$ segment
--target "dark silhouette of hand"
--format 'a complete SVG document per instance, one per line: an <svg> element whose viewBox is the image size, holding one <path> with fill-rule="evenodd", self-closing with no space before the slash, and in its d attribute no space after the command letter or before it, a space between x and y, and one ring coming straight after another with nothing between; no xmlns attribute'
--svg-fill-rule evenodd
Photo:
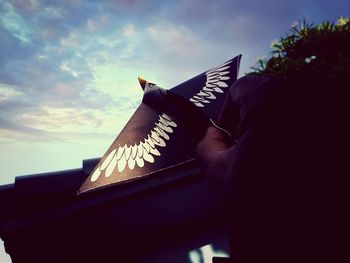
<svg viewBox="0 0 350 263"><path fill-rule="evenodd" d="M197 146L197 158L199 161L202 168L206 173L211 184L216 185L220 180L222 174L226 173L228 161L228 152L229 146L225 137L226 135L220 130L214 126L210 126L207 130L205 135L201 142Z"/></svg>
<svg viewBox="0 0 350 263"><path fill-rule="evenodd" d="M222 131L218 128L214 126L209 126L204 137L197 146L196 150L197 156L197 160L205 173L211 187L222 189L226 184L227 186L229 164L230 160L229 156L231 156L230 152L235 148L232 145L231 140L226 133Z"/></svg>

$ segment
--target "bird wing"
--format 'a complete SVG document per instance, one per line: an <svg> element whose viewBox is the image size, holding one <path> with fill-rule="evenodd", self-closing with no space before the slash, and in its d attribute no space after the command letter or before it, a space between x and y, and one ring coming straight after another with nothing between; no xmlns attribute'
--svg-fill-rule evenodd
<svg viewBox="0 0 350 263"><path fill-rule="evenodd" d="M189 130L194 128L188 127L188 122L184 123L181 119L177 119L164 112L151 107L145 103L141 103L133 115L96 166L90 175L79 189L78 193L86 192L102 188L146 176L165 168L186 162L194 157L196 144L200 138L194 139ZM173 93L190 101L196 106L202 109L210 118L217 117L221 106L230 85L236 80L240 56L239 56L219 66L205 72L169 90ZM156 85L140 79L143 90L148 85L153 87L157 87ZM197 120L193 120L194 125Z"/></svg>
<svg viewBox="0 0 350 263"><path fill-rule="evenodd" d="M81 187L79 193L90 191L96 189L102 188L122 182L133 180L159 170L184 161L190 159L193 153L189 153L188 148L194 148L191 139L181 127L171 117L164 113L159 113L143 103L137 109L126 125L117 137L89 176ZM178 140L182 142L180 146L177 142ZM180 148L185 149L180 152Z"/></svg>
<svg viewBox="0 0 350 263"><path fill-rule="evenodd" d="M237 80L238 76L241 55L239 55L222 64L204 72L169 90L172 92L191 101L196 106L200 108L213 120L217 121L220 111L220 109L223 104L230 86Z"/></svg>

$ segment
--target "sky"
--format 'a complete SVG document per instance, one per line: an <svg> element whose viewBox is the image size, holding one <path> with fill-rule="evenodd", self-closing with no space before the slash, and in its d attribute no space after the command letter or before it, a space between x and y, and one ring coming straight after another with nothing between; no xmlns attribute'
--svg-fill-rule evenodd
<svg viewBox="0 0 350 263"><path fill-rule="evenodd" d="M179 1L126 0L94 1L68 0L64 1L22 0L6 1L0 1L0 163L1 167L0 184L13 183L15 176L81 167L82 160L102 156L139 104L143 95L136 77L141 76L165 88L170 88L239 54L243 54L240 76L248 72L258 58L269 56L271 42L286 34L291 25L301 19L306 18L309 22L318 23L325 20L335 21L341 16L349 16L349 0L322 1L318 0L281 0Z"/></svg>
<svg viewBox="0 0 350 263"><path fill-rule="evenodd" d="M129 0L88 1L76 0L47 1L37 0L1 0L0 5L0 165L0 185L14 182L15 176L69 169L81 167L82 160L102 156L123 127L141 101L142 93L137 80L139 75L165 88L170 88L239 54L243 54L240 76L248 73L259 57L269 57L272 42L287 33L291 25L303 18L314 24L326 20L334 22L341 16L350 17L350 0L239 0L215 1L179 0L175 1Z"/></svg>

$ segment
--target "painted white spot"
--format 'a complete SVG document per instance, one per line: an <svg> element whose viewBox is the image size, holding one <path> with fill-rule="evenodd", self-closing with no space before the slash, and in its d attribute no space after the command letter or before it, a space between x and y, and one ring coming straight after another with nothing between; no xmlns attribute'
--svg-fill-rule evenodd
<svg viewBox="0 0 350 263"><path fill-rule="evenodd" d="M133 170L135 166L136 163L135 158L129 158L128 162L128 166L130 170Z"/></svg>
<svg viewBox="0 0 350 263"><path fill-rule="evenodd" d="M146 152L149 153L150 153L150 148L151 148L149 144L147 143L143 143L142 145Z"/></svg>
<svg viewBox="0 0 350 263"><path fill-rule="evenodd" d="M223 93L223 89L222 91L221 89L217 87L213 89L215 90L214 91L218 92L219 93Z"/></svg>
<svg viewBox="0 0 350 263"><path fill-rule="evenodd" d="M142 168L144 166L144 162L143 158L139 157L137 157L136 160L137 165Z"/></svg>
<svg viewBox="0 0 350 263"><path fill-rule="evenodd" d="M118 161L122 156L123 156L124 152L126 146L121 146L123 147L119 147L118 150L116 157Z"/></svg>
<svg viewBox="0 0 350 263"><path fill-rule="evenodd" d="M118 160L118 171L121 172L123 171L127 163L126 159L124 158L120 158L122 159Z"/></svg>
<svg viewBox="0 0 350 263"><path fill-rule="evenodd" d="M113 158L110 163L106 169L105 176L108 177L111 175L115 168L116 167L117 161L116 155L114 155Z"/></svg>
<svg viewBox="0 0 350 263"><path fill-rule="evenodd" d="M94 172L92 176L91 175L91 180L92 182L96 181L99 177L101 173L101 172L98 167Z"/></svg>
<svg viewBox="0 0 350 263"><path fill-rule="evenodd" d="M156 156L161 156L160 152L156 149L158 148L150 148L150 153Z"/></svg>
<svg viewBox="0 0 350 263"><path fill-rule="evenodd" d="M138 149L137 145L135 145L137 144L133 145L131 150L132 156L131 154L131 159L135 159L137 155Z"/></svg>
<svg viewBox="0 0 350 263"><path fill-rule="evenodd" d="M131 146L126 146L125 151L125 158L127 161L130 157L131 153Z"/></svg>
<svg viewBox="0 0 350 263"><path fill-rule="evenodd" d="M220 81L216 83L218 86L223 87L228 87L228 85L224 82Z"/></svg>
<svg viewBox="0 0 350 263"><path fill-rule="evenodd" d="M154 161L154 159L152 155L148 153L146 152L148 151L144 151L144 157L143 155L144 160L150 163L153 163Z"/></svg>
<svg viewBox="0 0 350 263"><path fill-rule="evenodd" d="M149 135L148 134L148 138L146 140L145 138L145 143L149 144L151 147L151 148L155 148L155 146L152 139L151 139Z"/></svg>
<svg viewBox="0 0 350 263"><path fill-rule="evenodd" d="M154 142L156 146L157 145L161 147L165 147L166 145L165 141L160 137L158 137L158 142Z"/></svg>
<svg viewBox="0 0 350 263"><path fill-rule="evenodd" d="M154 130L159 136L163 136L164 132L162 129L161 127L160 129L160 124L156 124L157 127L154 127Z"/></svg>
<svg viewBox="0 0 350 263"><path fill-rule="evenodd" d="M137 156L140 158L142 158L143 154L143 144L141 141L140 144L138 146L138 151L137 149L138 153Z"/></svg>
<svg viewBox="0 0 350 263"><path fill-rule="evenodd" d="M116 152L116 149L115 149L110 152L110 153L101 165L100 168L100 170L102 170L106 169L107 165L108 166Z"/></svg>

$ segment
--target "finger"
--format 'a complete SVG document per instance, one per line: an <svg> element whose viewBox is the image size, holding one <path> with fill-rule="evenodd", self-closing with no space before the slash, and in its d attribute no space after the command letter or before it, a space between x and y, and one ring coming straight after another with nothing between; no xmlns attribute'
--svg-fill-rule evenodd
<svg viewBox="0 0 350 263"><path fill-rule="evenodd" d="M229 145L228 140L227 142L227 137L222 131L218 129L213 126L208 127L208 128L204 137L198 145L197 148L197 154L201 156L215 153L220 151L224 151L228 149Z"/></svg>
<svg viewBox="0 0 350 263"><path fill-rule="evenodd" d="M205 138L206 139L208 143L212 144L214 149L212 150L215 150L220 151L225 150L230 146L229 143L230 142L228 137L224 132L217 128L213 126L209 126L211 127L208 127L207 132Z"/></svg>
<svg viewBox="0 0 350 263"><path fill-rule="evenodd" d="M223 132L211 125L207 130L205 135L202 141L198 145L196 151L196 158L200 167L207 176L210 185L220 185L220 177L226 172L228 161L227 148L228 150L229 146L226 142L227 135Z"/></svg>

